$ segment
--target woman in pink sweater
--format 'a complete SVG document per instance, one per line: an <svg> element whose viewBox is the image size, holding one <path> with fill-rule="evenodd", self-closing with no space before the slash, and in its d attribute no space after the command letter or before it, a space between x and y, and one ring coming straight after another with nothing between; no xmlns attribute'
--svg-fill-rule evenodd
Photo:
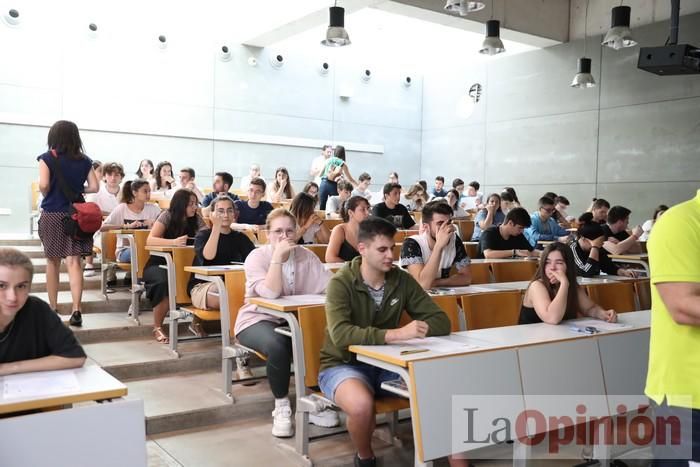
<svg viewBox="0 0 700 467"><path fill-rule="evenodd" d="M297 244L298 232L295 217L286 209L275 209L267 216L267 225L269 244L258 248L249 254L245 262L246 284L246 297L278 298L282 296L324 293L331 275L314 253ZM286 325L283 319L259 311L256 305L246 302L239 311L235 326L235 334L240 343L267 356L266 368L269 384L275 399L272 434L278 437L293 437L292 412L288 396L292 351L290 337L275 332L275 328ZM338 425L339 421L336 413L329 410L310 415L310 422L320 426L329 427Z"/></svg>

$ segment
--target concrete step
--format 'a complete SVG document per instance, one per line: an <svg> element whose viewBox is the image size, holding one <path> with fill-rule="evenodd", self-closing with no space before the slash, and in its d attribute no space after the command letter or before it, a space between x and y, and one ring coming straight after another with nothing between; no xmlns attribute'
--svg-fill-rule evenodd
<svg viewBox="0 0 700 467"><path fill-rule="evenodd" d="M18 244L15 242L11 242L11 244L6 244L2 246L9 247L17 249L21 251L31 258L45 258L44 250L42 244L36 245L26 245Z"/></svg>
<svg viewBox="0 0 700 467"><path fill-rule="evenodd" d="M221 370L221 344L219 339L199 339L183 342L179 344L180 359L171 353L168 345L156 342L150 333L147 337L116 341L89 343L83 345L84 350L90 358L119 380L126 381L142 378L157 377L185 372L208 370ZM147 329L150 327L142 326Z"/></svg>
<svg viewBox="0 0 700 467"><path fill-rule="evenodd" d="M47 259L44 257L40 258L31 258L34 269L35 274L38 273L45 273L46 269ZM92 268L99 274L100 272L100 264L99 260L95 260ZM67 272L67 268L65 262L62 262L60 268L60 272Z"/></svg>
<svg viewBox="0 0 700 467"><path fill-rule="evenodd" d="M5 247L10 246L14 247L27 246L41 246L41 242L39 238L32 238L28 236L23 237L11 238L6 238L0 237L0 247Z"/></svg>
<svg viewBox="0 0 700 467"><path fill-rule="evenodd" d="M108 299L106 301L99 288L95 289L84 290L82 296L82 310L84 314L97 313L122 312L125 316L131 302L131 294L126 291L120 291L107 295ZM57 296L59 313L64 314L70 314L72 311L72 299L69 291L59 291ZM48 293L44 292L37 292L32 285L32 295L37 296L48 303ZM141 309L150 310L150 305L147 299L141 299Z"/></svg>
<svg viewBox="0 0 700 467"><path fill-rule="evenodd" d="M46 283L46 273L38 273L34 275L32 283L32 292L47 292ZM83 286L83 290L97 290L101 289L101 280L99 275L91 277L84 277ZM70 291L70 281L68 273L59 273L59 291Z"/></svg>

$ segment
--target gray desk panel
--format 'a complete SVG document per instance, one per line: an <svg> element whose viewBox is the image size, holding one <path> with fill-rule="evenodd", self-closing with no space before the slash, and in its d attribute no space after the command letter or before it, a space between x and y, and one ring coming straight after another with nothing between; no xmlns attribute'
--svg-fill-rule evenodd
<svg viewBox="0 0 700 467"><path fill-rule="evenodd" d="M508 416L523 410L522 391L519 376L516 351L512 349L492 351L454 357L417 361L412 364L416 390L417 410L420 420L420 428L424 451L424 460L429 460L445 456L451 453L475 449L484 445L475 443L464 444L461 434L466 426L466 419L452 420L453 396L468 395L468 406L478 408L483 412L489 412L488 404L493 410L502 409L510 401L510 408L504 416ZM494 429L489 424L478 423L472 439L482 439ZM499 398L496 402L502 405L494 407L494 395L513 396L506 398ZM460 449L452 449L453 433L455 429L455 438ZM465 398L456 398L461 400L457 404L465 402ZM459 413L465 413L462 409L458 408Z"/></svg>

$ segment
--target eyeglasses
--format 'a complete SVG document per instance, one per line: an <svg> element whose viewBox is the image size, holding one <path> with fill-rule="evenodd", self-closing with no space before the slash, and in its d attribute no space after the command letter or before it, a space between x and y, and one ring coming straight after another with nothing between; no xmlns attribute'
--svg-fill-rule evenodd
<svg viewBox="0 0 700 467"><path fill-rule="evenodd" d="M281 236L284 234L288 237L292 237L296 234L296 230L294 229L277 229L269 231L269 234L273 234L277 236Z"/></svg>
<svg viewBox="0 0 700 467"><path fill-rule="evenodd" d="M540 209L543 211L551 214L552 213L556 210L555 209L554 207L549 208L541 207Z"/></svg>

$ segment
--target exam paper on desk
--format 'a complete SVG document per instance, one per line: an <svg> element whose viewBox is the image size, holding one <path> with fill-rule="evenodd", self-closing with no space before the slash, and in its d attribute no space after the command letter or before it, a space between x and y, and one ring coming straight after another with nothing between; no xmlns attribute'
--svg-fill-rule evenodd
<svg viewBox="0 0 700 467"><path fill-rule="evenodd" d="M610 323L602 320L590 319L585 319L581 320L572 321L570 324L574 325L580 328L589 327L593 327L600 331L604 331L617 330L623 328L630 327L630 324L620 323Z"/></svg>
<svg viewBox="0 0 700 467"><path fill-rule="evenodd" d="M468 349L474 349L479 347L474 344L470 344L439 337L427 337L425 338L416 338L402 341L398 341L391 344L392 345L400 346L406 350L421 349L442 353L461 351Z"/></svg>
<svg viewBox="0 0 700 467"><path fill-rule="evenodd" d="M80 385L76 376L72 370L60 370L54 371L21 374L5 376L2 381L2 390L4 399L8 399L27 398L59 394L76 391L80 389Z"/></svg>

